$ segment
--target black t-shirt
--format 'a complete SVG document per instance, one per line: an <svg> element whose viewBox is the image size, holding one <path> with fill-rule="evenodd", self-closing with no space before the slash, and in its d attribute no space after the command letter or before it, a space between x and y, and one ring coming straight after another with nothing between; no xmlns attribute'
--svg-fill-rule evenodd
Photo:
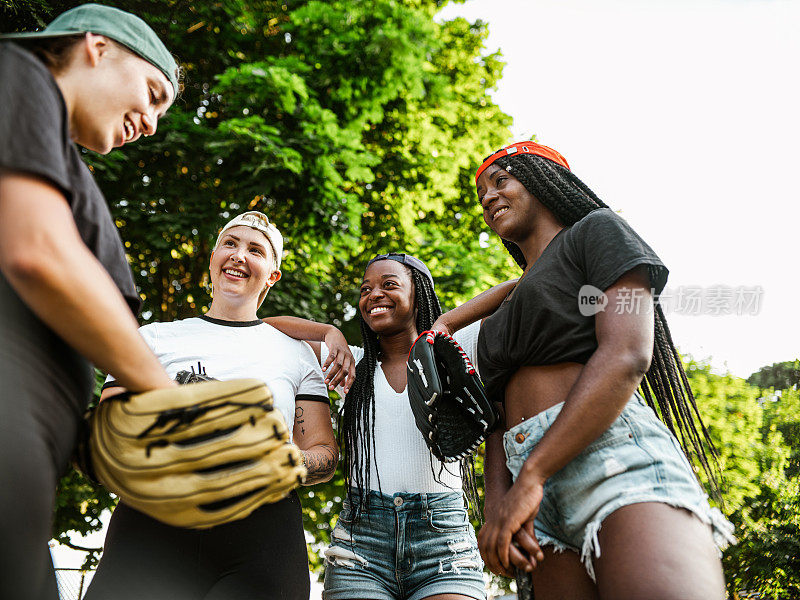
<svg viewBox="0 0 800 600"><path fill-rule="evenodd" d="M138 314L140 303L120 238L104 198L69 134L66 107L60 91L49 70L32 54L14 43L0 42L0 172L26 173L47 181L60 190L67 200L81 238L113 279L134 314ZM55 403L66 404L79 415L91 397L94 381L93 372L88 362L41 321L18 296L0 272L0 402L22 402L35 407L43 420L59 413L48 407ZM53 422L49 426L55 434L65 425ZM42 213L37 218L48 219L52 216Z"/></svg>
<svg viewBox="0 0 800 600"><path fill-rule="evenodd" d="M120 237L103 196L70 136L65 102L49 70L34 55L14 43L0 43L0 159L0 170L23 172L45 179L63 192L71 208L80 236L110 275L134 313L138 314L141 302L136 290Z"/></svg>
<svg viewBox="0 0 800 600"><path fill-rule="evenodd" d="M583 315L579 305L583 286L588 285L604 292L624 274L639 265L647 265L651 284L655 294L661 293L666 283L668 271L656 254L632 229L625 220L609 209L598 209L556 235L512 293L495 313L483 322L478 341L478 365L489 397L494 401L503 402L505 384L521 366L549 365L566 362L586 363L597 347L594 315L584 306ZM636 298L631 294L629 306L619 308L626 310L635 309ZM617 307L606 306L606 310L617 310Z"/></svg>

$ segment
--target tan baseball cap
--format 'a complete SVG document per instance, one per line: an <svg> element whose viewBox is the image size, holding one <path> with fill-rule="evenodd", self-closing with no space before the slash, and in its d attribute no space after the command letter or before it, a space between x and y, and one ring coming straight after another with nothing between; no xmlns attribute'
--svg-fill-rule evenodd
<svg viewBox="0 0 800 600"><path fill-rule="evenodd" d="M214 246L214 251L217 248L224 233L232 227L240 226L244 226L252 228L262 232L267 238L273 250L276 260L276 269L280 268L283 249L283 237L276 227L270 223L269 218L263 213L256 211L248 211L237 216L232 219L225 225L220 230Z"/></svg>
<svg viewBox="0 0 800 600"><path fill-rule="evenodd" d="M256 211L248 211L237 216L232 219L225 225L220 230L214 246L214 252L220 243L222 237L226 231L234 227L241 226L249 227L257 230L263 233L266 237L275 255L276 265L275 269L279 271L283 249L283 237L276 227L270 223L269 218L263 213ZM266 296L270 286L267 286L260 294L258 300L258 306L260 307Z"/></svg>

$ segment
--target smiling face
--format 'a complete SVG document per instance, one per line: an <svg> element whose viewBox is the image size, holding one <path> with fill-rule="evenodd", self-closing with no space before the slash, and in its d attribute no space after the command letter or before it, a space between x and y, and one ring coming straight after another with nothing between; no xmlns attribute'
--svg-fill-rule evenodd
<svg viewBox="0 0 800 600"><path fill-rule="evenodd" d="M520 181L498 165L492 164L478 177L477 188L478 197L482 207L484 220L489 227L503 239L516 242L522 239L530 233L539 203Z"/></svg>
<svg viewBox="0 0 800 600"><path fill-rule="evenodd" d="M70 128L73 139L78 144L102 154L136 140L143 135L151 135L156 132L158 120L170 106L174 99L173 87L163 72L147 61L104 36L86 34L86 38L77 44L71 65L55 79L68 83L66 97L70 114Z"/></svg>
<svg viewBox="0 0 800 600"><path fill-rule="evenodd" d="M380 260L368 266L364 275L360 292L359 307L360 313L368 327L378 334L396 333L415 328L416 312L414 303L415 293L413 282L408 268L394 260Z"/></svg>
<svg viewBox="0 0 800 600"><path fill-rule="evenodd" d="M261 302L263 292L279 280L281 274L275 267L276 263L274 254L265 235L257 230L244 226L235 226L226 231L212 255L210 265L210 276L214 293L214 300L239 305L253 305L255 311Z"/></svg>

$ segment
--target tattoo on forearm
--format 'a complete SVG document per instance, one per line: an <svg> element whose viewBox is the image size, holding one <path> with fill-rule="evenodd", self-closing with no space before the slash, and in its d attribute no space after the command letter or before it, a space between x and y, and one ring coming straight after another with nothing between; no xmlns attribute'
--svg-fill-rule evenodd
<svg viewBox="0 0 800 600"><path fill-rule="evenodd" d="M305 451L303 451L304 457L304 461L308 474L305 484L310 485L325 480L335 471L337 462L337 452L329 446L321 445Z"/></svg>

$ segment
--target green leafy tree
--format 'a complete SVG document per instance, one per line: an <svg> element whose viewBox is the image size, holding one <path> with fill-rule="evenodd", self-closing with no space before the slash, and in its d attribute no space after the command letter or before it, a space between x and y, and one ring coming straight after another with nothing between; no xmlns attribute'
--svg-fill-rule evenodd
<svg viewBox="0 0 800 600"><path fill-rule="evenodd" d="M800 360L793 360L774 364L760 369L748 378L748 383L759 388L762 394L759 401L764 408L767 427L772 428L780 432L787 446L792 450L785 468L787 477L794 478L800 476L800 406L797 401L798 393L800 386Z"/></svg>
<svg viewBox="0 0 800 600"><path fill-rule="evenodd" d="M771 393L758 399L763 412L761 435L763 453L762 470L757 480L758 492L746 499L746 505L736 519L739 543L725 554L725 563L730 589L757 591L764 598L786 600L800 598L800 481L798 459L800 436L800 393L796 390L784 390L782 394Z"/></svg>
<svg viewBox="0 0 800 600"><path fill-rule="evenodd" d="M726 552L724 558L725 572L729 590L757 592L758 597L776 600L793 600L800 597L800 481L797 477L787 478L779 469L765 473L759 480L760 486L758 493L748 499L748 510L742 512L737 521L738 543Z"/></svg>
<svg viewBox="0 0 800 600"><path fill-rule="evenodd" d="M724 508L729 513L734 513L742 507L746 498L758 492L757 479L761 472L764 451L761 438L763 412L757 402L759 392L743 380L729 374L719 375L712 372L710 365L689 360L685 365L688 378L702 416L719 456L718 462L722 476Z"/></svg>
<svg viewBox="0 0 800 600"><path fill-rule="evenodd" d="M84 152L115 215L144 304L142 321L166 321L198 314L208 305L211 292L206 271L218 227L235 213L248 209L264 210L287 237L282 280L270 293L261 314L291 314L339 324L354 344L359 339L353 308L364 263L372 253L394 250L413 251L429 262L447 307L511 275L511 261L496 238L482 243L477 235L484 229L471 175L486 154L509 140L510 120L488 96L503 72L499 54L485 54L486 25L458 19L438 23L433 17L444 2L429 0L312 1L224 0L202 4L175 0L114 0L113 5L140 15L164 38L185 69L184 91L160 123L158 136L102 156ZM114 503L109 495L73 472L61 481L53 534L66 541L66 531L88 532L98 528L100 511ZM330 483L303 490L306 526L318 546L327 542L344 492L340 473ZM3 31L39 28L80 0L1 0Z"/></svg>
<svg viewBox="0 0 800 600"><path fill-rule="evenodd" d="M800 390L774 390L769 394L759 399L763 403L765 418L765 427L772 431L780 432L786 446L791 450L785 468L786 475L790 478L800 478Z"/></svg>
<svg viewBox="0 0 800 600"><path fill-rule="evenodd" d="M764 389L769 387L779 390L797 389L800 384L800 359L796 360L776 363L763 367L751 375L747 380L748 384Z"/></svg>
<svg viewBox="0 0 800 600"><path fill-rule="evenodd" d="M756 593L758 597L785 600L797 598L800 588L800 504L798 499L797 450L800 432L800 396L796 390L788 390L778 393L771 389L765 391L729 374L719 375L712 372L709 364L687 361L686 370L699 407L718 452L723 481L724 510L735 526L738 543L725 552L723 562L729 593Z"/></svg>

